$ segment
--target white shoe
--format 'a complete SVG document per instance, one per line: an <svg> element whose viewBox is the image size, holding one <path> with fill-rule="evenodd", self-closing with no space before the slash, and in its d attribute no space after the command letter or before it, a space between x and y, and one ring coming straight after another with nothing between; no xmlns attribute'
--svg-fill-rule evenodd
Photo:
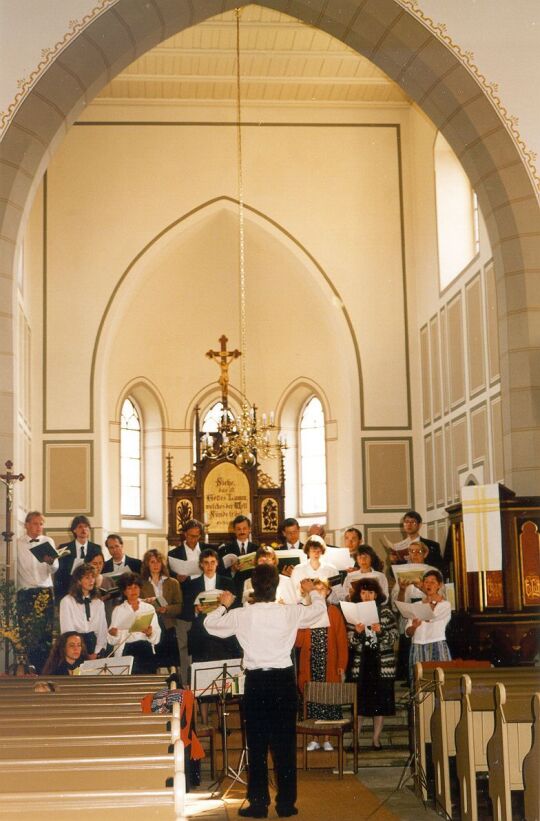
<svg viewBox="0 0 540 821"><path fill-rule="evenodd" d="M310 752L315 751L320 749L320 746L318 742L314 740L313 740L308 743L307 747L307 751Z"/></svg>
<svg viewBox="0 0 540 821"><path fill-rule="evenodd" d="M333 745L329 741L325 741L323 745L323 749L326 751L333 751L334 749Z"/></svg>

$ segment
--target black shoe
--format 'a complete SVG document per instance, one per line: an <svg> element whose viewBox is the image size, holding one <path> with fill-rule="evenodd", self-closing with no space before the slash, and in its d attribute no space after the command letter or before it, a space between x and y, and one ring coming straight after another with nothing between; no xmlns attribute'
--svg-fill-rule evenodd
<svg viewBox="0 0 540 821"><path fill-rule="evenodd" d="M372 750L375 751L381 751L383 748L383 746L379 744L379 745L372 744Z"/></svg>
<svg viewBox="0 0 540 821"><path fill-rule="evenodd" d="M240 817L253 818L267 818L268 814L268 810L266 807L260 808L249 805L245 807L238 810L238 814Z"/></svg>
<svg viewBox="0 0 540 821"><path fill-rule="evenodd" d="M289 807L277 807L276 805L276 810L279 817L289 817L294 816L298 814L298 810L295 806Z"/></svg>

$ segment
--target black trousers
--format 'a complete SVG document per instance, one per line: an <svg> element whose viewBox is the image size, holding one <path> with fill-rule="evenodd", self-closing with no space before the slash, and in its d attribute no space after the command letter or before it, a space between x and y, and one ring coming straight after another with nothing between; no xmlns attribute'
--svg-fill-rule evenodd
<svg viewBox="0 0 540 821"><path fill-rule="evenodd" d="M54 621L54 609L53 588L33 588L17 590L17 612L21 638L25 648L29 664L34 666L38 675L41 671L51 650Z"/></svg>
<svg viewBox="0 0 540 821"><path fill-rule="evenodd" d="M137 675L143 675L154 674L156 670L156 659L151 643L145 640L140 640L124 644L122 656L134 656L132 674Z"/></svg>
<svg viewBox="0 0 540 821"><path fill-rule="evenodd" d="M295 804L297 795L296 744L297 692L293 666L283 669L246 671L244 706L248 755L248 782L247 797L251 806L264 809L270 802L268 783L267 754L270 749L274 766L277 790L276 807L281 810L291 809Z"/></svg>

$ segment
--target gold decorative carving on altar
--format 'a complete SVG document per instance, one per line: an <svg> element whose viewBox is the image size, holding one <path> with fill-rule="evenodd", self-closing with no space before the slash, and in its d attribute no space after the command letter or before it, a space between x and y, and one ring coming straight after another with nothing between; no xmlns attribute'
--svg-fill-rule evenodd
<svg viewBox="0 0 540 821"><path fill-rule="evenodd" d="M262 500L260 508L260 528L262 532L266 532L277 531L279 526L279 510L277 501L271 497L267 497Z"/></svg>
<svg viewBox="0 0 540 821"><path fill-rule="evenodd" d="M206 475L203 492L205 517L209 532L214 533L227 532L233 519L240 514L246 515L250 514L250 491L249 482L244 472L231 462L221 462Z"/></svg>
<svg viewBox="0 0 540 821"><path fill-rule="evenodd" d="M175 507L175 528L177 535L183 530L185 525L189 520L194 518L193 511L193 505L191 500L187 498L181 498L177 500Z"/></svg>
<svg viewBox="0 0 540 821"><path fill-rule="evenodd" d="M504 607L504 601L503 578L502 571L486 571L486 606L491 607Z"/></svg>
<svg viewBox="0 0 540 821"><path fill-rule="evenodd" d="M271 477L260 469L258 469L257 474L258 487L264 489L269 489L278 488L279 486Z"/></svg>
<svg viewBox="0 0 540 821"><path fill-rule="evenodd" d="M521 563L523 583L522 591L523 605L536 606L540 603L540 537L537 524L532 521L525 521L522 526L519 538L520 544Z"/></svg>
<svg viewBox="0 0 540 821"><path fill-rule="evenodd" d="M173 488L177 490L194 489L196 488L196 475L194 469L192 471L182 476L180 480Z"/></svg>

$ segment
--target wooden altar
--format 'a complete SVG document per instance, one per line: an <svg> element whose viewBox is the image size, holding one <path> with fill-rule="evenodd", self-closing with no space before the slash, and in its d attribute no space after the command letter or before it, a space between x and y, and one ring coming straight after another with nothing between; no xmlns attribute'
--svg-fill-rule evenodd
<svg viewBox="0 0 540 821"><path fill-rule="evenodd" d="M450 521L449 539L452 555L453 576L456 587L456 623L461 626L453 639L460 656L488 658L494 662L506 665L531 663L539 651L540 579L540 497L517 497L514 492L499 484L501 530L502 536L502 569L498 571L467 572L462 506L458 503L447 508Z"/></svg>
<svg viewBox="0 0 540 821"><path fill-rule="evenodd" d="M213 544L230 540L232 531L231 522L239 514L250 517L252 524L252 540L257 543L270 544L279 542L279 526L284 517L285 504L284 471L282 458L279 467L279 483L263 472L258 461L252 466L238 467L235 462L223 457L212 459L202 454L198 410L196 414L196 459L193 469L174 485L170 457L168 457L167 479L168 501L168 543L176 546L181 540L183 527L188 520L194 518L204 523L208 539Z"/></svg>

